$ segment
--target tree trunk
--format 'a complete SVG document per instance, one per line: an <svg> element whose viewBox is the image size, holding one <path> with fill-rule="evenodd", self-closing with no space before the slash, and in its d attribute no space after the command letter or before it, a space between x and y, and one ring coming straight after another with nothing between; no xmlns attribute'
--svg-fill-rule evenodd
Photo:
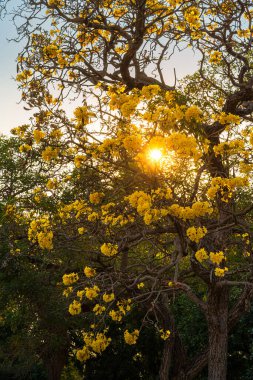
<svg viewBox="0 0 253 380"><path fill-rule="evenodd" d="M163 352L160 366L159 373L159 379L162 380L168 380L169 378L169 374L171 363L171 356L173 345L173 338L171 338L164 342Z"/></svg>
<svg viewBox="0 0 253 380"><path fill-rule="evenodd" d="M48 380L60 380L62 372L67 360L67 351L66 349L62 349L53 353L48 353L48 355L43 357L44 364L47 370L48 378Z"/></svg>
<svg viewBox="0 0 253 380"><path fill-rule="evenodd" d="M159 305L158 313L160 321L161 327L165 330L171 330L171 335L164 343L162 356L159 371L159 380L169 380L169 375L171 364L172 353L175 339L175 325L174 320L169 307L169 300L167 295L163 294L162 293Z"/></svg>
<svg viewBox="0 0 253 380"><path fill-rule="evenodd" d="M209 344L208 367L208 380L226 380L227 366L227 354L228 332L228 309L229 293L227 287L220 287L213 284L209 290L208 301L208 306L207 317L209 337Z"/></svg>

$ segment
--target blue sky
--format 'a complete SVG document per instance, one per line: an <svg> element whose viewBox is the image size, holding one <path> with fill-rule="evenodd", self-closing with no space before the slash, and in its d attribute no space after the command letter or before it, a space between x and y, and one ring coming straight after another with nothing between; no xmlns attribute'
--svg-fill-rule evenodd
<svg viewBox="0 0 253 380"><path fill-rule="evenodd" d="M29 122L29 118L31 113L24 110L25 104L18 104L20 100L21 94L17 88L17 84L14 79L16 75L16 58L19 52L22 48L22 42L18 44L14 42L9 42L6 40L15 37L15 30L9 15L6 18L0 21L0 52L1 56L0 63L0 111L1 115L0 134L8 134L12 128ZM190 48L188 50L174 56L166 67L166 73L173 81L173 69L175 66L178 79L182 78L183 76L194 72L196 68L197 59L194 55ZM73 107L68 104L66 106L69 111L72 112Z"/></svg>
<svg viewBox="0 0 253 380"><path fill-rule="evenodd" d="M29 122L29 113L23 109L23 105L17 103L20 101L20 93L17 89L17 85L14 80L16 73L16 63L15 61L21 46L16 43L6 41L15 36L15 29L8 15L4 20L0 20L0 53L1 57L0 62L0 110L1 116L0 133L5 134L9 132L11 128Z"/></svg>

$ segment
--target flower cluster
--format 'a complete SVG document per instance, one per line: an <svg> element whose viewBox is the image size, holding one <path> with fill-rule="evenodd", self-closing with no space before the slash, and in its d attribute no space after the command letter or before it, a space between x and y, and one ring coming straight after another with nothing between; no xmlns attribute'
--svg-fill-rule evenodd
<svg viewBox="0 0 253 380"><path fill-rule="evenodd" d="M111 338L109 338L105 335L106 331L96 334L92 332L86 333L83 334L83 338L85 343L85 346L81 349L76 351L76 356L79 361L84 362L91 358L92 357L96 357L96 354L101 354L109 345L111 341Z"/></svg>
<svg viewBox="0 0 253 380"><path fill-rule="evenodd" d="M96 193L91 193L89 197L90 202L93 204L95 204L95 205L100 203L104 196L104 193L94 192Z"/></svg>
<svg viewBox="0 0 253 380"><path fill-rule="evenodd" d="M69 305L69 313L72 315L76 315L81 313L81 303L75 300Z"/></svg>
<svg viewBox="0 0 253 380"><path fill-rule="evenodd" d="M70 285L78 281L79 279L79 278L78 274L73 272L73 273L68 274L64 274L62 278L63 284L66 286Z"/></svg>
<svg viewBox="0 0 253 380"><path fill-rule="evenodd" d="M96 271L95 269L88 266L87 265L84 269L84 273L86 277L91 278L89 277L94 277L96 275Z"/></svg>
<svg viewBox="0 0 253 380"><path fill-rule="evenodd" d="M101 246L101 248L100 249L102 254L109 257L114 256L118 253L118 248L117 244L105 243Z"/></svg>
<svg viewBox="0 0 253 380"><path fill-rule="evenodd" d="M139 330L135 329L131 334L128 330L125 330L124 334L124 338L125 342L129 345L133 345L136 344L137 340L139 336Z"/></svg>
<svg viewBox="0 0 253 380"><path fill-rule="evenodd" d="M213 51L210 55L209 62L215 64L219 64L221 62L222 58L222 53L218 51Z"/></svg>
<svg viewBox="0 0 253 380"><path fill-rule="evenodd" d="M116 310L110 310L109 314L113 321L115 321L120 322L127 312L131 310L131 300L129 299L127 300L122 300L117 302L117 305L118 309Z"/></svg>
<svg viewBox="0 0 253 380"><path fill-rule="evenodd" d="M28 239L34 243L37 241L41 249L43 249L52 250L53 248L53 232L50 225L49 218L47 217L42 217L42 218L35 220L33 220L30 224L28 231Z"/></svg>
<svg viewBox="0 0 253 380"><path fill-rule="evenodd" d="M206 227L196 227L192 226L194 227L189 227L186 232L188 237L191 241L193 241L197 243L206 235L207 231Z"/></svg>
<svg viewBox="0 0 253 380"><path fill-rule="evenodd" d="M202 248L196 252L195 255L196 259L201 263L205 260L206 260L210 257L209 256L205 249L203 248Z"/></svg>
<svg viewBox="0 0 253 380"><path fill-rule="evenodd" d="M220 252L210 252L210 259L213 264L220 265L223 260L225 260L224 252L222 251L218 251Z"/></svg>
<svg viewBox="0 0 253 380"><path fill-rule="evenodd" d="M93 287L86 287L85 290L85 294L86 298L90 299L88 300L92 300L97 297L98 297L100 290L98 286L94 285Z"/></svg>

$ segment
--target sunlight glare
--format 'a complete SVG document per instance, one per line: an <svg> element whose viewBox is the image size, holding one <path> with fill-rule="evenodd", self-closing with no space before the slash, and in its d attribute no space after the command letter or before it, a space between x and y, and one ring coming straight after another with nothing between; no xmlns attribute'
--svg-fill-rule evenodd
<svg viewBox="0 0 253 380"><path fill-rule="evenodd" d="M160 161L163 155L161 150L157 148L153 148L155 149L150 150L148 156L149 154L149 158L153 161L156 162Z"/></svg>

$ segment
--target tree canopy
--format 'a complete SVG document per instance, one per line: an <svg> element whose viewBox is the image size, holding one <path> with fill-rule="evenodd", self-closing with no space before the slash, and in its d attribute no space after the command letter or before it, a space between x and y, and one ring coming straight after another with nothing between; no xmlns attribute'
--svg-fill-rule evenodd
<svg viewBox="0 0 253 380"><path fill-rule="evenodd" d="M20 143L18 154L40 174L39 183L31 181L25 197L19 192L12 192L3 202L6 223L11 226L10 253L19 256L24 249L29 257L54 266L64 295L69 302L68 309L74 320L82 315L82 344L75 345L74 351L78 360L87 364L109 350L117 339L132 347L150 330L154 339L163 342L159 373L160 379L195 379L208 364L208 380L226 380L227 366L228 338L236 324L248 310L253 296L252 277L252 154L253 136L252 121L253 99L252 46L252 1L213 0L185 1L129 0L105 1L23 0L14 12L13 19L17 27L18 39L25 39L24 50L19 54L17 79L24 100L35 112L30 124L16 127L12 131ZM178 316L180 304L191 305L208 334L201 340L199 352L193 357L185 349ZM194 50L198 61L196 72L178 81L176 71L169 68L171 56L180 54L185 49ZM69 98L79 103L70 117L64 110Z"/></svg>

